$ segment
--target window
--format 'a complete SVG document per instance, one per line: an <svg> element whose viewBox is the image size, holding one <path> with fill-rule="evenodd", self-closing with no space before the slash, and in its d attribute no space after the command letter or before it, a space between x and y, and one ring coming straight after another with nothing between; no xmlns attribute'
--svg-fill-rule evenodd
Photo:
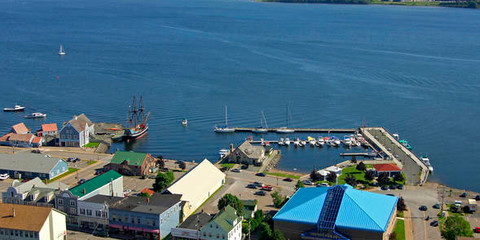
<svg viewBox="0 0 480 240"><path fill-rule="evenodd" d="M133 216L131 219L131 223L135 223L135 218Z"/></svg>
<svg viewBox="0 0 480 240"><path fill-rule="evenodd" d="M97 210L96 211L96 216L99 217L101 216L101 211Z"/></svg>
<svg viewBox="0 0 480 240"><path fill-rule="evenodd" d="M92 210L91 209L87 209L87 214L88 216L92 216Z"/></svg>
<svg viewBox="0 0 480 240"><path fill-rule="evenodd" d="M120 214L118 217L118 221L121 222L122 222L122 216Z"/></svg>
<svg viewBox="0 0 480 240"><path fill-rule="evenodd" d="M63 205L63 199L58 199L58 203L59 205Z"/></svg>
<svg viewBox="0 0 480 240"><path fill-rule="evenodd" d="M156 226L156 221L154 220L152 220L152 226Z"/></svg>
<svg viewBox="0 0 480 240"><path fill-rule="evenodd" d="M71 214L76 214L76 209L75 208L71 208L70 211Z"/></svg>
<svg viewBox="0 0 480 240"><path fill-rule="evenodd" d="M80 214L85 215L85 209L81 208L80 209Z"/></svg>
<svg viewBox="0 0 480 240"><path fill-rule="evenodd" d="M128 222L129 217L127 216L125 216L125 222Z"/></svg>
<svg viewBox="0 0 480 240"><path fill-rule="evenodd" d="M139 216L137 219L137 224L140 224L141 222L141 220Z"/></svg>
<svg viewBox="0 0 480 240"><path fill-rule="evenodd" d="M114 214L112 214L112 220L115 221L116 221L116 215Z"/></svg>
<svg viewBox="0 0 480 240"><path fill-rule="evenodd" d="M74 200L70 200L70 206L75 206L75 201Z"/></svg>
<svg viewBox="0 0 480 240"><path fill-rule="evenodd" d="M147 225L150 225L150 219L147 219L146 222Z"/></svg>
<svg viewBox="0 0 480 240"><path fill-rule="evenodd" d="M203 236L206 236L206 234L207 233L203 232Z"/></svg>

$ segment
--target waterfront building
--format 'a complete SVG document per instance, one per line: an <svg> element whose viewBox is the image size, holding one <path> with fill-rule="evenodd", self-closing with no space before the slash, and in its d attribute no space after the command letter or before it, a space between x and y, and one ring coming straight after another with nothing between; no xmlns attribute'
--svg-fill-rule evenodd
<svg viewBox="0 0 480 240"><path fill-rule="evenodd" d="M377 176L381 173L387 173L389 177L392 177L398 174L401 174L402 169L395 164L391 163L392 164L374 164L372 165L375 171L375 175Z"/></svg>
<svg viewBox="0 0 480 240"><path fill-rule="evenodd" d="M230 153L230 154L226 159L226 161L235 163L239 163L257 165L261 165L264 160L266 156L265 153L266 151L264 147L250 144L248 141L244 141L243 143Z"/></svg>
<svg viewBox="0 0 480 240"><path fill-rule="evenodd" d="M133 238L162 239L171 233L171 229L175 227L179 224L181 215L181 195L175 194L163 194L155 193L149 198L145 197L131 196L125 198L109 206L109 227L112 232L117 232L125 236Z"/></svg>
<svg viewBox="0 0 480 240"><path fill-rule="evenodd" d="M215 216L212 221L211 221L200 229L200 239L211 240L217 240L221 239L232 240L242 240L242 224L243 218L242 216L238 216L236 211L232 206L228 205Z"/></svg>
<svg viewBox="0 0 480 240"><path fill-rule="evenodd" d="M55 208L68 214L67 223L69 226L78 227L80 223L78 220L78 201L87 199L96 195L106 195L110 196L123 197L123 176L112 170L91 179L69 190L62 191L56 194L55 195Z"/></svg>
<svg viewBox="0 0 480 240"><path fill-rule="evenodd" d="M54 182L49 184L45 184L40 178L37 177L26 182L21 182L17 180L14 180L9 188L4 192L2 192L2 203L22 204L40 206L45 206L54 207L53 201L55 193L64 190L69 189L67 185L60 182Z"/></svg>
<svg viewBox="0 0 480 240"><path fill-rule="evenodd" d="M43 136L56 136L58 132L58 128L56 123L50 123L48 124L42 124L41 127L40 135Z"/></svg>
<svg viewBox="0 0 480 240"><path fill-rule="evenodd" d="M10 133L21 134L27 134L31 133L30 131L22 121L21 123L19 123L15 125L13 125L10 131Z"/></svg>
<svg viewBox="0 0 480 240"><path fill-rule="evenodd" d="M43 139L34 135L30 133L24 134L8 133L0 138L0 144L2 145L16 147L23 147L25 148L38 147L42 146L43 142Z"/></svg>
<svg viewBox="0 0 480 240"><path fill-rule="evenodd" d="M194 167L171 185L164 193L177 194L182 194L182 201L186 201L183 211L183 219L185 219L199 207L222 186L225 182L226 175L222 172L209 161L205 158L201 163Z"/></svg>
<svg viewBox="0 0 480 240"><path fill-rule="evenodd" d="M20 178L33 178L38 177L42 179L51 179L64 173L68 171L68 164L64 160L57 158L52 158L41 154L25 153L17 153L15 154L0 154L0 174L4 173L8 173L11 177Z"/></svg>
<svg viewBox="0 0 480 240"><path fill-rule="evenodd" d="M82 147L90 142L90 135L94 135L94 123L90 121L85 114L81 113L79 116L75 116L63 126L59 132L59 146L68 147Z"/></svg>
<svg viewBox="0 0 480 240"><path fill-rule="evenodd" d="M112 169L123 175L134 176L143 176L148 174L154 171L156 161L154 157L147 153L143 153L130 151L119 151L115 153L115 154L108 165L104 167L108 170Z"/></svg>
<svg viewBox="0 0 480 240"><path fill-rule="evenodd" d="M122 197L118 197L105 195L96 195L87 199L78 201L78 221L80 229L88 229L94 231L103 231L107 230L108 223L109 217L109 207L114 204L123 199Z"/></svg>
<svg viewBox="0 0 480 240"><path fill-rule="evenodd" d="M344 239L357 240L364 239L377 240L375 239L387 240L394 229L396 221L396 207L398 198L391 196L353 189L350 185L345 184L331 187L303 188L299 189L288 201L273 218L274 224L274 229L282 232L287 239Z"/></svg>
<svg viewBox="0 0 480 240"><path fill-rule="evenodd" d="M50 240L63 240L67 238L65 219L65 214L51 207L43 207L0 203L0 239L27 239Z"/></svg>

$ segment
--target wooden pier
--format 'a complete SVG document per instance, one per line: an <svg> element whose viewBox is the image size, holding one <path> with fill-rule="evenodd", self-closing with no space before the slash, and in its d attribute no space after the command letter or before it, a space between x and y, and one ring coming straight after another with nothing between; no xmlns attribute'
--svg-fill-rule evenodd
<svg viewBox="0 0 480 240"><path fill-rule="evenodd" d="M295 131L295 133L356 133L358 129L352 128L288 128ZM248 128L236 127L238 128L234 128L236 133L237 132L252 132L257 128ZM268 133L269 132L278 132L276 131L280 129L278 128L267 128Z"/></svg>
<svg viewBox="0 0 480 240"><path fill-rule="evenodd" d="M377 153L359 152L361 153L340 153L340 156L345 157L359 156L368 157L373 157L377 156Z"/></svg>

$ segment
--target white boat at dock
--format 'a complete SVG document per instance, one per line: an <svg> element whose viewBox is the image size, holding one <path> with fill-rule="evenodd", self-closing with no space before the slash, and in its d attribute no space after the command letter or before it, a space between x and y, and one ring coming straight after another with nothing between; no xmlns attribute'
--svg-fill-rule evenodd
<svg viewBox="0 0 480 240"><path fill-rule="evenodd" d="M350 137L348 136L344 136L343 145L346 147L350 147L352 143L352 141Z"/></svg>
<svg viewBox="0 0 480 240"><path fill-rule="evenodd" d="M35 112L24 116L24 118L30 119L43 118L44 118L48 115L43 113L37 112Z"/></svg>
<svg viewBox="0 0 480 240"><path fill-rule="evenodd" d="M220 149L219 152L220 158L222 158L228 155L230 152L228 149Z"/></svg>
<svg viewBox="0 0 480 240"><path fill-rule="evenodd" d="M324 138L320 136L317 141L316 144L316 146L321 147L323 147L325 143L325 142Z"/></svg>
<svg viewBox="0 0 480 240"><path fill-rule="evenodd" d="M425 165L426 165L430 172L433 172L433 166L432 166L428 157L426 154L423 154L420 158Z"/></svg>
<svg viewBox="0 0 480 240"><path fill-rule="evenodd" d="M300 142L299 138L295 138L294 141L294 143L293 143L295 147L299 147L300 146Z"/></svg>
<svg viewBox="0 0 480 240"><path fill-rule="evenodd" d="M268 133L268 125L266 119L266 118L263 111L261 111L262 116L261 121L261 126L252 130L253 133L262 134Z"/></svg>
<svg viewBox="0 0 480 240"><path fill-rule="evenodd" d="M276 131L277 133L284 134L293 133L296 131L293 129L289 128L289 124L290 114L289 107L287 104L286 113L286 126L278 128Z"/></svg>
<svg viewBox="0 0 480 240"><path fill-rule="evenodd" d="M215 127L214 131L217 133L234 133L235 131L235 129L230 127L228 127L228 115L227 106L225 106L225 125L224 127L220 127L216 126Z"/></svg>
<svg viewBox="0 0 480 240"><path fill-rule="evenodd" d="M301 147L305 147L307 145L307 141L303 140L300 140L300 145Z"/></svg>
<svg viewBox="0 0 480 240"><path fill-rule="evenodd" d="M310 136L308 136L307 139L309 143L309 144L311 147L315 147L316 143L316 139Z"/></svg>
<svg viewBox="0 0 480 240"><path fill-rule="evenodd" d="M7 107L2 110L5 112L11 112L20 111L24 111L25 107L22 106L17 104L18 105L16 105L12 108Z"/></svg>
<svg viewBox="0 0 480 240"><path fill-rule="evenodd" d="M284 138L280 138L279 142L278 140L278 145L280 146L284 146L285 145L285 141Z"/></svg>
<svg viewBox="0 0 480 240"><path fill-rule="evenodd" d="M285 144L286 146L290 146L291 142L289 138L285 138Z"/></svg>

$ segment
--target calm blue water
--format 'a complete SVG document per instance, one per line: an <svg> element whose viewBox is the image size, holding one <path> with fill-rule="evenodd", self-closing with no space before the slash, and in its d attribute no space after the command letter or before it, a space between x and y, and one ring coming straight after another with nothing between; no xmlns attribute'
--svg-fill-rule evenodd
<svg viewBox="0 0 480 240"><path fill-rule="evenodd" d="M428 153L435 168L434 179L456 187L480 191L477 157L480 147L478 139L480 115L480 24L480 11L463 9L377 6L287 4L260 3L231 0L106 0L102 1L86 0L5 0L0 2L0 100L2 107L22 103L31 111L38 110L48 114L47 122L61 123L70 119L73 114L85 113L95 122L124 122L132 94L143 94L146 106L151 112L149 136L133 145L134 150L160 154L165 157L186 160L217 159L218 150L246 138L248 134L217 135L212 130L214 125L223 123L224 105L228 105L231 126L257 126L260 122L260 110L265 111L269 126L278 127L285 124L285 105L290 104L293 127L358 127L364 118L369 126L383 126L409 140L417 153ZM314 167L323 167L342 160L338 155L342 151L313 149L295 150L291 147L280 162L280 168L308 172ZM22 119L23 114L0 113L0 131L6 132L12 124L23 121L34 130L42 122ZM67 55L62 58L56 54L61 43L66 47ZM190 121L186 129L179 124L184 116ZM275 134L268 134L265 139L279 139ZM113 148L125 148L119 144Z"/></svg>

